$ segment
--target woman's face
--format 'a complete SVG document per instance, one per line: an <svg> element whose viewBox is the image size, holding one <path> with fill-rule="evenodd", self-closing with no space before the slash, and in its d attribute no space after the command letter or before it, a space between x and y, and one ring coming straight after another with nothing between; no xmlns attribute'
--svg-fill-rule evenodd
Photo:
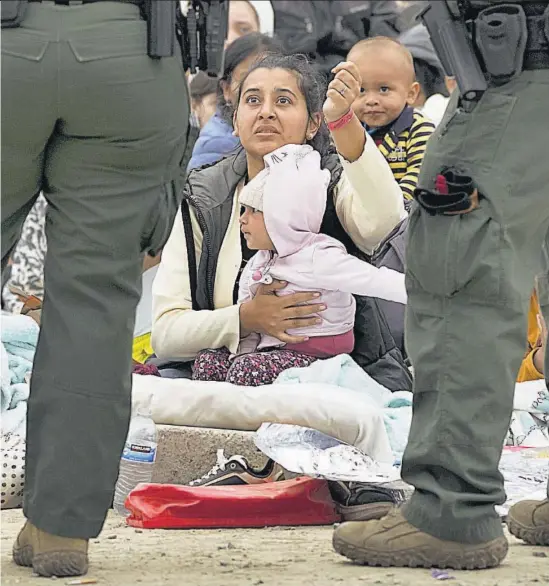
<svg viewBox="0 0 549 586"><path fill-rule="evenodd" d="M259 23L257 15L251 4L246 0L230 0L229 5L228 25L227 38L225 44L225 48L229 45L236 39L250 33L259 32Z"/></svg>
<svg viewBox="0 0 549 586"><path fill-rule="evenodd" d="M249 156L259 159L280 147L289 144L302 144L311 139L316 134L321 122L320 114L314 115L314 120L310 119L305 98L298 85L296 74L281 68L271 69L259 68L252 72L246 79L241 89L240 100L234 116L235 134L239 137L244 148Z"/></svg>

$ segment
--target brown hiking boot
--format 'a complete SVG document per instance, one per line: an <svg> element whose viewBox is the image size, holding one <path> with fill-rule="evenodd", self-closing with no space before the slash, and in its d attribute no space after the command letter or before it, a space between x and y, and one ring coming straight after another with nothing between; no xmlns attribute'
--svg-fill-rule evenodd
<svg viewBox="0 0 549 586"><path fill-rule="evenodd" d="M507 540L503 536L488 542L479 544L468 544L442 540L421 531L407 522L399 509L394 509L384 518L377 521L355 522L344 523L336 529L333 539L333 545L336 552L359 564L372 566L395 567L431 567L474 570L495 567L505 558L508 548Z"/></svg>
<svg viewBox="0 0 549 586"><path fill-rule="evenodd" d="M549 499L541 501L526 500L517 503L511 507L508 513L506 523L511 534L531 545L549 545Z"/></svg>
<svg viewBox="0 0 549 586"><path fill-rule="evenodd" d="M38 529L27 520L13 547L13 560L19 566L32 567L35 572L41 576L48 577L56 576L60 577L84 575L88 568L88 540L62 537L49 534Z"/></svg>

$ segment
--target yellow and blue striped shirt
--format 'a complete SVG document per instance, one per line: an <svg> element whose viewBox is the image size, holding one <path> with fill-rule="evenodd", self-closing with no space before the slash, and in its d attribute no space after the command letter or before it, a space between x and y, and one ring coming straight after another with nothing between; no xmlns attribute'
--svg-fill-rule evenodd
<svg viewBox="0 0 549 586"><path fill-rule="evenodd" d="M370 132L380 151L387 161L403 193L405 200L411 200L418 182L419 174L428 140L436 126L418 111L407 106L396 120L390 126Z"/></svg>

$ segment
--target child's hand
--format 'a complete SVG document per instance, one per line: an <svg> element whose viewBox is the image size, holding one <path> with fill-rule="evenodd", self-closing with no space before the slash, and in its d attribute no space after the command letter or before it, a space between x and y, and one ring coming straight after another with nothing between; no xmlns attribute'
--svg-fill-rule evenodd
<svg viewBox="0 0 549 586"><path fill-rule="evenodd" d="M359 96L362 80L357 66L351 62L342 62L335 67L332 71L335 75L328 87L326 100L323 106L323 110L324 116L327 122L333 122L339 119L349 111L355 99Z"/></svg>

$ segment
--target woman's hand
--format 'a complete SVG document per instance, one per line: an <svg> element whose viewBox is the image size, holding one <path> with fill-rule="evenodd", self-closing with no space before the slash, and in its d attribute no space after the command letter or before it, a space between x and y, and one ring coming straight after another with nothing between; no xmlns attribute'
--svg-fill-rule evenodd
<svg viewBox="0 0 549 586"><path fill-rule="evenodd" d="M362 82L358 68L353 62L342 62L335 67L332 71L335 75L328 87L326 99L323 106L323 113L327 122L333 122L340 119L343 116L351 109L353 103L360 94L360 90Z"/></svg>
<svg viewBox="0 0 549 586"><path fill-rule="evenodd" d="M284 288L288 283L276 280L268 285L260 285L254 298L242 304L240 310L241 335L246 335L253 332L270 335L286 343L295 344L305 342L308 338L304 336L293 336L286 333L289 329L309 327L320 324L322 320L314 315L327 309L324 304L314 304L302 305L317 299L321 294L313 292L302 292L278 297L275 292Z"/></svg>

